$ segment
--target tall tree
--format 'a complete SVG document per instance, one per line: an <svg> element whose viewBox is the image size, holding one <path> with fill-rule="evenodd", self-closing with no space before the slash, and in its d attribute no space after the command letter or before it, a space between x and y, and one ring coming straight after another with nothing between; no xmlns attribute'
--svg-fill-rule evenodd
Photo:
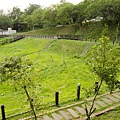
<svg viewBox="0 0 120 120"><path fill-rule="evenodd" d="M2 9L0 9L0 15L4 15L4 10Z"/></svg>
<svg viewBox="0 0 120 120"><path fill-rule="evenodd" d="M85 14L85 9L86 7L84 3L82 2L74 6L74 8L72 12L72 16L73 20L74 23L78 23L78 24L82 25L82 22L86 19L85 16L84 12Z"/></svg>
<svg viewBox="0 0 120 120"><path fill-rule="evenodd" d="M57 9L57 15L56 20L58 24L64 25L73 23L72 13L74 8L74 5L70 3L65 2L57 6L56 11Z"/></svg>
<svg viewBox="0 0 120 120"><path fill-rule="evenodd" d="M34 10L32 14L32 19L33 25L34 27L38 27L39 28L43 26L42 23L43 23L42 20L42 16L43 12L42 8L37 8L39 9ZM52 19L52 18L51 17L51 19Z"/></svg>
<svg viewBox="0 0 120 120"><path fill-rule="evenodd" d="M12 22L10 18L8 16L4 15L0 15L0 28L3 29L8 29L8 27L12 27Z"/></svg>
<svg viewBox="0 0 120 120"><path fill-rule="evenodd" d="M19 7L13 7L12 9L7 12L9 12L8 15L12 20L18 19L21 14L23 13Z"/></svg>
<svg viewBox="0 0 120 120"><path fill-rule="evenodd" d="M50 27L54 27L52 26L56 25L56 8L55 10L54 6L48 6L50 7L46 7L43 11L42 18L43 27L48 27L46 28Z"/></svg>
<svg viewBox="0 0 120 120"><path fill-rule="evenodd" d="M32 15L27 15L24 19L24 21L28 23L28 29L31 30L33 29L33 26Z"/></svg>
<svg viewBox="0 0 120 120"><path fill-rule="evenodd" d="M29 5L25 10L25 14L27 15L31 15L33 11L34 11L40 7L40 5L34 4L29 4Z"/></svg>
<svg viewBox="0 0 120 120"><path fill-rule="evenodd" d="M91 2L88 1L90 0L85 0L84 3L86 4L87 2L86 11L85 9L86 18L89 19L93 19L99 16L102 17L103 17L104 24L105 23L109 25L113 24L117 24L120 23L119 18L120 20L120 14L119 10L120 12L120 6L119 8L120 4L120 0L113 0L115 1L109 0L97 0L93 1L91 0ZM89 2L89 4L87 3Z"/></svg>

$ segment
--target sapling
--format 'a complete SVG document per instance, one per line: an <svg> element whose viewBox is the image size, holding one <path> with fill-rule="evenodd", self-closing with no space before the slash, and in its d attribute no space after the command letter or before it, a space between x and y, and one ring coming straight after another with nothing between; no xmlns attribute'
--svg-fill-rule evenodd
<svg viewBox="0 0 120 120"><path fill-rule="evenodd" d="M32 73L34 68L33 67L33 63L29 60L31 59L27 59L20 57L9 57L11 58L6 58L3 60L4 61L0 63L0 76L2 81L9 80L13 83L13 87L15 84L15 88L17 86L19 86L21 91L22 89L26 95L30 105L31 110L32 110L35 120L37 120L37 116L36 115L34 106L33 101L34 103L33 99L34 100L30 95L29 92L31 91L27 90L34 85L32 84L34 84L32 79L31 76Z"/></svg>
<svg viewBox="0 0 120 120"><path fill-rule="evenodd" d="M110 91L110 93L117 87L120 82L116 79L118 73L120 69L120 46L114 47L114 49L110 41L109 37L107 37L105 36L106 30L103 33L101 38L99 38L99 40L92 48L87 54L85 58L85 61L88 66L89 66L90 70L96 74L100 80L99 84L93 99L92 102L92 104L89 110L88 109L86 103L85 106L86 113L87 119L85 120L90 120L91 115L93 114L96 109L94 107L94 103L101 87L103 82L104 81L107 85Z"/></svg>

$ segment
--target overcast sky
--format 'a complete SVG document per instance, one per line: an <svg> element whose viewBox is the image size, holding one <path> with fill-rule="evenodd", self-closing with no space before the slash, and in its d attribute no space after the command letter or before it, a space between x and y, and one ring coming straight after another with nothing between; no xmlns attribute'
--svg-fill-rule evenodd
<svg viewBox="0 0 120 120"><path fill-rule="evenodd" d="M20 7L22 11L23 10L28 7L29 3L34 4L38 4L44 7L50 6L50 5L59 3L60 0L0 0L0 9L3 9L5 12L9 9L13 8L15 6L19 7L19 9ZM82 1L84 0L66 0L66 2L71 2L69 3L77 4L81 2Z"/></svg>

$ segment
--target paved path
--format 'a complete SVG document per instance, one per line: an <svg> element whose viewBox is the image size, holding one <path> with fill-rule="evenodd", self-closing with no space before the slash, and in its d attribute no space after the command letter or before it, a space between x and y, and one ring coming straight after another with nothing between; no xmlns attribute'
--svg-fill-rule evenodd
<svg viewBox="0 0 120 120"><path fill-rule="evenodd" d="M46 115L44 115L37 119L40 120L78 120L76 119L80 120L84 120L83 119L85 116L85 112L83 100L82 102L78 102L74 104L64 107L59 108L53 111L53 112ZM94 107L95 109L96 107L96 113L95 111L94 115L101 114L101 112L103 112L107 110L105 109L110 110L108 109L112 107L113 109L115 105L115 107L116 107L120 105L120 91L116 91L118 92L114 92L113 94L107 94L98 96L95 102ZM88 109L89 109L92 102L92 99L89 99L87 105Z"/></svg>

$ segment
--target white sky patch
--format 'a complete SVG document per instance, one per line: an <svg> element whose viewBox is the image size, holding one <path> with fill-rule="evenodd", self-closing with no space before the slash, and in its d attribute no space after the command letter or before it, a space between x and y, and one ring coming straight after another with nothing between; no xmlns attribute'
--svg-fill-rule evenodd
<svg viewBox="0 0 120 120"><path fill-rule="evenodd" d="M6 12L16 6L17 7L21 8L21 10L23 10L28 7L28 6L30 3L33 4L38 4L44 7L51 6L49 5L55 4L59 4L60 2L60 0L0 0L0 9L2 9ZM81 2L82 1L84 0L66 0L66 2L71 2L69 3L77 4Z"/></svg>

